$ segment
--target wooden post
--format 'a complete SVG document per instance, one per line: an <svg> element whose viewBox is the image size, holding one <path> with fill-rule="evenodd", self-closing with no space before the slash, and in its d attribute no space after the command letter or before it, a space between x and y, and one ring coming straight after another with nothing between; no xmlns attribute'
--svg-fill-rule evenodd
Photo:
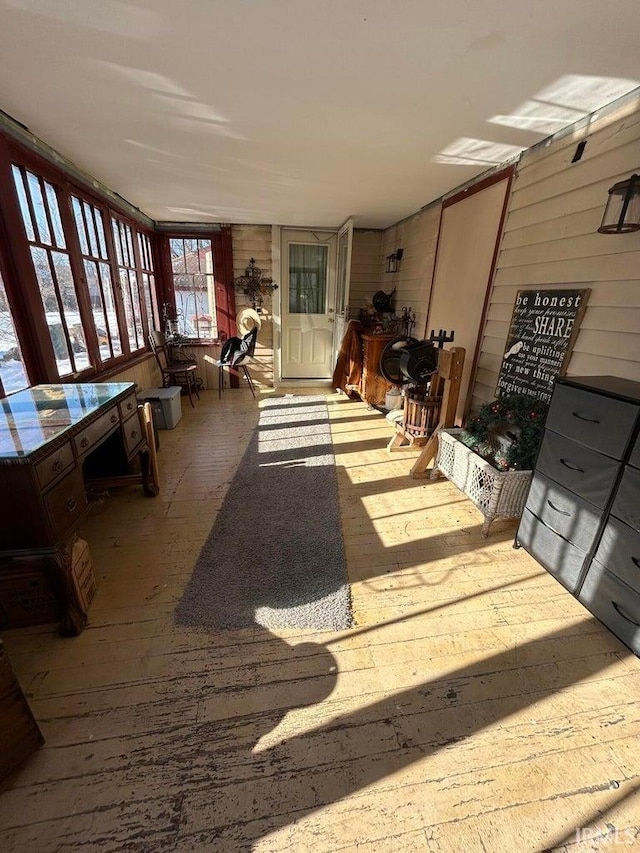
<svg viewBox="0 0 640 853"><path fill-rule="evenodd" d="M454 426L456 412L459 395L465 355L465 349L461 347L454 347L448 350L442 350L439 357L439 376L444 382L443 400L438 425L419 455L410 472L411 477L417 479L426 477L428 465L435 456L438 444L438 434L441 429L446 429Z"/></svg>

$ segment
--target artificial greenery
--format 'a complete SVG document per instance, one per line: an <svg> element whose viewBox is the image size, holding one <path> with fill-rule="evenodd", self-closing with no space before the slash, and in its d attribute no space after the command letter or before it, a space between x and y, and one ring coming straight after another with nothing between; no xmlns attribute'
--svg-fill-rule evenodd
<svg viewBox="0 0 640 853"><path fill-rule="evenodd" d="M459 438L462 442L488 461L499 470L529 470L533 468L542 436L548 404L529 395L521 394L513 394L503 396L481 407L478 413L468 421Z"/></svg>

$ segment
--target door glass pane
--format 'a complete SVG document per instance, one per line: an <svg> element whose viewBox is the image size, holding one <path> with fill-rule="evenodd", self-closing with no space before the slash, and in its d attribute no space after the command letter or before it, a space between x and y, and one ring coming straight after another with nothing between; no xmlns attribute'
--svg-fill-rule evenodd
<svg viewBox="0 0 640 853"><path fill-rule="evenodd" d="M1 274L0 275L0 378L5 394L21 390L29 386L29 381L27 377L17 336L13 322L10 308Z"/></svg>
<svg viewBox="0 0 640 853"><path fill-rule="evenodd" d="M308 314L326 314L328 245L289 244L289 313Z"/></svg>

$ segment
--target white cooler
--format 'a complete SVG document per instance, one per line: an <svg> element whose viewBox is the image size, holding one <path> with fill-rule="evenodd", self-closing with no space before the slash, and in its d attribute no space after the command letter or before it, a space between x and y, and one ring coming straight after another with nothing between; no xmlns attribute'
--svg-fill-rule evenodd
<svg viewBox="0 0 640 853"><path fill-rule="evenodd" d="M155 427L163 429L172 429L176 427L181 418L182 413L181 408L181 387L168 387L166 388L151 388L145 389L137 394L139 402L149 402L152 407Z"/></svg>

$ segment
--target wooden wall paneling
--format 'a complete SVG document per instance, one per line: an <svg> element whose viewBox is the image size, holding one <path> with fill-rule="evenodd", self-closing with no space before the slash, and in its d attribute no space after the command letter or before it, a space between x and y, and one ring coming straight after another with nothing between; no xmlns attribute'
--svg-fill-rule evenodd
<svg viewBox="0 0 640 853"><path fill-rule="evenodd" d="M611 143L609 128L615 124L616 144L621 147L630 142L633 144L638 137L640 118L636 105L628 104L623 112L628 112L628 115L611 113L606 120L594 126L584 125L574 132L554 142L552 151L545 145L538 145L526 153L527 167L519 177L518 186L523 189L529 185L545 181L564 168L569 167L577 145L582 140L588 140L580 163L610 153Z"/></svg>
<svg viewBox="0 0 640 853"><path fill-rule="evenodd" d="M382 255L382 231L354 229L353 236L349 304L349 311L351 319L357 319L359 315L359 310L365 306L368 299L371 299L374 293L381 288L381 279L383 266Z"/></svg>
<svg viewBox="0 0 640 853"><path fill-rule="evenodd" d="M262 271L265 277L272 277L272 229L270 225L259 225L235 224L230 226L232 243L233 265L233 279L242 276L251 258L255 259L256 264ZM255 355L250 368L252 376L257 383L266 387L272 387L274 383L274 341L273 296L267 295L264 301L261 316L262 323L256 344ZM234 290L236 312L249 305L246 295ZM232 322L235 330L235 314ZM275 282L280 286L282 282Z"/></svg>
<svg viewBox="0 0 640 853"><path fill-rule="evenodd" d="M421 337L427 318L437 249L441 209L441 204L434 204L385 230L383 236L381 256L381 287L387 293L395 288L394 306L396 313L400 314L402 307L411 307L416 314L416 325L413 331L415 337ZM399 248L404 249L397 273L384 274L384 268L386 256Z"/></svg>
<svg viewBox="0 0 640 853"><path fill-rule="evenodd" d="M518 166L485 324L480 339L479 371L473 393L475 401L486 398L487 387L496 383L500 364L493 361L496 356L502 357L508 329L506 318L510 316L518 288L545 286L552 290L587 285L591 292L568 367L568 375L608 374L637 380L640 373L640 233L612 236L597 234L610 185L640 167L640 109L636 104L634 112L613 121L608 117L571 137L564 136L546 147L539 147L523 154ZM583 158L576 163L570 163L578 137L588 140Z"/></svg>

